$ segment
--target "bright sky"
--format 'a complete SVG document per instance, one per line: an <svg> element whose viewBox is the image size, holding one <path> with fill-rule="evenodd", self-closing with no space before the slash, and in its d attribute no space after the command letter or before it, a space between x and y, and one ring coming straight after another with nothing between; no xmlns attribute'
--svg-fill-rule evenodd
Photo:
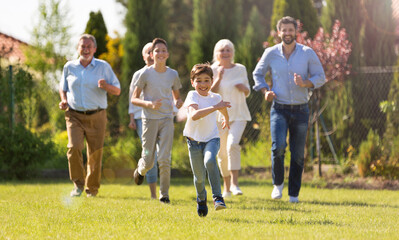
<svg viewBox="0 0 399 240"><path fill-rule="evenodd" d="M70 25L72 26L70 32L72 37L71 42L72 51L75 51L75 47L77 43L79 35L83 33L91 11L97 12L99 9L103 16L109 34L113 37L115 37L114 31L118 32L123 36L126 30L123 24L123 20L125 15L125 8L114 0L62 0L60 5L69 7ZM39 14L38 7L41 0L0 0L0 32L4 33L11 36L28 43L31 41L31 33L38 20Z"/></svg>

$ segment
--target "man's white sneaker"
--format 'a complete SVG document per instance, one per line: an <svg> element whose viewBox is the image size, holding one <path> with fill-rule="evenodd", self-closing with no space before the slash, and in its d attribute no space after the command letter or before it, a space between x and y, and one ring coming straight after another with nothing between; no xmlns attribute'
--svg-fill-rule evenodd
<svg viewBox="0 0 399 240"><path fill-rule="evenodd" d="M298 197L289 196L289 202L292 203L298 203L299 201Z"/></svg>
<svg viewBox="0 0 399 240"><path fill-rule="evenodd" d="M225 198L231 198L231 192L223 192L222 197Z"/></svg>
<svg viewBox="0 0 399 240"><path fill-rule="evenodd" d="M272 190L271 197L273 199L281 199L282 197L282 193L284 185L284 183L280 185L274 185L273 192Z"/></svg>
<svg viewBox="0 0 399 240"><path fill-rule="evenodd" d="M230 191L231 191L233 195L243 195L243 192L241 190L238 186L232 186L230 187Z"/></svg>

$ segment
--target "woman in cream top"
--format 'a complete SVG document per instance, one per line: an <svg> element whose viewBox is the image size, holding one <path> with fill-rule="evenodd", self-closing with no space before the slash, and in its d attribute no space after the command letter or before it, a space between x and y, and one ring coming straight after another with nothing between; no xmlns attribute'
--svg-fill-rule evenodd
<svg viewBox="0 0 399 240"><path fill-rule="evenodd" d="M230 129L222 129L221 124L222 116L218 115L218 122L220 138L220 150L218 156L219 167L224 181L224 188L223 197L230 197L232 192L234 196L243 194L238 185L238 177L241 166L241 148L239 144L247 122L251 120L250 113L245 99L250 95L250 88L246 68L242 64L234 63L234 45L230 40L222 39L216 43L214 48L213 63L212 67L215 78L212 87L212 91L220 94L224 101L230 102L231 106L228 110L230 121Z"/></svg>

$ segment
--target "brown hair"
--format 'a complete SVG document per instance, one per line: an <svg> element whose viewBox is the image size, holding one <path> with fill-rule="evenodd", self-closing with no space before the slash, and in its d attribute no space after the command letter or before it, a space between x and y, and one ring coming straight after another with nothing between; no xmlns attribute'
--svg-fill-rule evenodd
<svg viewBox="0 0 399 240"><path fill-rule="evenodd" d="M168 47L166 40L165 40L161 38L156 38L154 39L153 39L152 43L152 47L151 52L154 51L156 44L162 43L163 44L166 46L167 49Z"/></svg>
<svg viewBox="0 0 399 240"><path fill-rule="evenodd" d="M297 29L297 25L298 25L296 20L292 17L288 16L284 16L286 17L281 18L278 22L276 26L278 31L280 31L280 28L282 24L293 24L296 31Z"/></svg>
<svg viewBox="0 0 399 240"><path fill-rule="evenodd" d="M209 63L204 63L202 64L198 64L194 65L191 71L190 76L191 81L194 81L195 77L196 77L204 73L208 75L213 79L213 72L211 67Z"/></svg>

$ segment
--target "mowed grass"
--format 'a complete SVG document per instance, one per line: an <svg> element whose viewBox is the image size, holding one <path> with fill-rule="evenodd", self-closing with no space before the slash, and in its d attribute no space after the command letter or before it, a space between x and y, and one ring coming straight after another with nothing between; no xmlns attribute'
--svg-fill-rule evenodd
<svg viewBox="0 0 399 240"><path fill-rule="evenodd" d="M383 190L318 189L304 184L301 191L299 204L288 203L287 186L284 190L282 200L278 201L269 199L272 188L271 180L240 179L241 185L244 195L225 200L228 210L214 211L209 184L207 184L209 213L207 217L201 218L196 214L195 189L190 178L172 178L170 191L171 205L165 205L156 200L150 200L148 185L136 186L130 180L104 181L96 198L87 198L84 193L80 198L69 198L72 185L69 181L12 182L0 182L0 239L399 239L398 225L399 221L399 192Z"/></svg>

